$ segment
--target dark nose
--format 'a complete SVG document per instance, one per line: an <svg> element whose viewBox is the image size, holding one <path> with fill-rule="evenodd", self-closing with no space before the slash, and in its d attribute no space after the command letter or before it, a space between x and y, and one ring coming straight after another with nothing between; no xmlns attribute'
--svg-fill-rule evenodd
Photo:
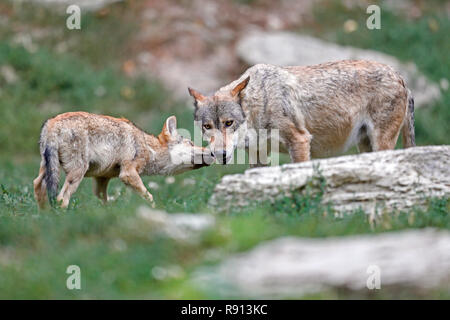
<svg viewBox="0 0 450 320"><path fill-rule="evenodd" d="M221 159L222 159L222 163L225 164L226 164L227 154L228 153L224 150L219 150L221 151L216 151L215 154L216 158Z"/></svg>

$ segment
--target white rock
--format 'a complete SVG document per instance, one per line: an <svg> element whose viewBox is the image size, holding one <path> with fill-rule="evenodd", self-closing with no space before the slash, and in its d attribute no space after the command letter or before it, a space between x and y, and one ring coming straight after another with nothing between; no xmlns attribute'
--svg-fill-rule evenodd
<svg viewBox="0 0 450 320"><path fill-rule="evenodd" d="M367 284L369 277L374 274L374 270L379 270L381 290L387 286L400 286L418 288L450 287L450 232L429 229L369 235L321 239L286 237L263 243L248 252L231 257L212 269L201 269L198 273L197 279L208 285L225 288L232 291L223 290L220 294L258 298L295 297L329 288L344 288L354 290L369 290Z"/></svg>
<svg viewBox="0 0 450 320"><path fill-rule="evenodd" d="M171 176L169 176L165 178L165 183L167 184L171 184L175 183L176 180L175 177Z"/></svg>
<svg viewBox="0 0 450 320"><path fill-rule="evenodd" d="M150 189L151 190L156 190L160 188L159 184L157 182L151 181L149 183L148 181L148 186Z"/></svg>
<svg viewBox="0 0 450 320"><path fill-rule="evenodd" d="M215 219L212 215L206 214L197 214L179 213L169 214L163 211L155 210L143 206L138 209L137 215L160 232L175 240L184 241L191 241L195 242L200 234L207 229L212 228L215 224Z"/></svg>
<svg viewBox="0 0 450 320"><path fill-rule="evenodd" d="M322 200L326 204L331 204L335 210L342 212L349 212L360 208L370 215L384 208L389 210L400 209L407 209L413 206L424 206L429 197L450 197L450 146L429 146L397 150L369 153L316 160L301 163L287 164L280 166L257 168L248 170L244 173L224 176L219 184L217 184L209 204L219 210L227 210L234 207L246 206L254 202L273 201L279 198L292 195L292 192L303 192L307 182L318 175L314 168L318 167L326 183Z"/></svg>
<svg viewBox="0 0 450 320"><path fill-rule="evenodd" d="M0 75L5 79L6 83L11 84L12 84L16 83L19 79L19 78L16 72L12 66L7 65L3 65L1 66L0 67Z"/></svg>

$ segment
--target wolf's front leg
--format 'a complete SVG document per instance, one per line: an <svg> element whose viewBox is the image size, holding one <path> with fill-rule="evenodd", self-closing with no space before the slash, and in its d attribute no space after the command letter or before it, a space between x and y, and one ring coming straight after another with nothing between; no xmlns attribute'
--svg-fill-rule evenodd
<svg viewBox="0 0 450 320"><path fill-rule="evenodd" d="M286 145L290 155L291 162L302 162L310 160L310 148L311 136L309 132L305 129L299 129L292 126L288 131L283 133L284 139L286 141Z"/></svg>
<svg viewBox="0 0 450 320"><path fill-rule="evenodd" d="M142 197L149 202L153 202L153 197L151 193L147 190L138 173L134 165L132 164L126 164L122 165L119 177L121 181L125 184L130 187Z"/></svg>
<svg viewBox="0 0 450 320"><path fill-rule="evenodd" d="M249 164L250 168L254 168L267 166L268 164L267 155L263 160L262 157L259 155L252 155L250 152L249 154Z"/></svg>
<svg viewBox="0 0 450 320"><path fill-rule="evenodd" d="M249 164L250 168L254 168L268 166L269 164L269 158L270 150L268 145L267 144L267 138L265 139L259 139L259 143L255 143L250 145L246 147L246 152L247 150Z"/></svg>

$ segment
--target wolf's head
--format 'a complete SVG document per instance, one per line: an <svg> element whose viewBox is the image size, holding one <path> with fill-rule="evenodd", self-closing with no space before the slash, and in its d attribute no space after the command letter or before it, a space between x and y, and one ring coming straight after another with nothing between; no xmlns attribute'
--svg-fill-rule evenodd
<svg viewBox="0 0 450 320"><path fill-rule="evenodd" d="M166 121L163 127L162 131L158 137L162 145L167 146L167 157L165 160L165 173L173 175L181 173L188 170L197 169L211 164L216 160L210 149L197 146L190 140L180 135L177 131L177 121L175 116L171 116Z"/></svg>
<svg viewBox="0 0 450 320"><path fill-rule="evenodd" d="M249 76L235 86L229 91L217 93L212 96L205 96L192 88L188 88L190 94L195 100L195 111L194 116L196 123L201 125L202 129L203 135L209 142L209 146L212 152L219 161L223 164L229 162L238 143L239 134L238 130L245 122L245 114L241 105L240 93L248 84L250 78Z"/></svg>

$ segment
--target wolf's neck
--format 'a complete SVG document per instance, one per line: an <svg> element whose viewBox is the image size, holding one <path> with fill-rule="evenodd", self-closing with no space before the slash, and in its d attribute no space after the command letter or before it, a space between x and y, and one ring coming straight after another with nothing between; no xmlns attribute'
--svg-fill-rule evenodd
<svg viewBox="0 0 450 320"><path fill-rule="evenodd" d="M167 146L161 138L150 134L146 134L145 139L145 143L146 149L144 153L145 155L146 162L144 167L143 174L148 175L161 174L164 170L167 165L168 157Z"/></svg>

